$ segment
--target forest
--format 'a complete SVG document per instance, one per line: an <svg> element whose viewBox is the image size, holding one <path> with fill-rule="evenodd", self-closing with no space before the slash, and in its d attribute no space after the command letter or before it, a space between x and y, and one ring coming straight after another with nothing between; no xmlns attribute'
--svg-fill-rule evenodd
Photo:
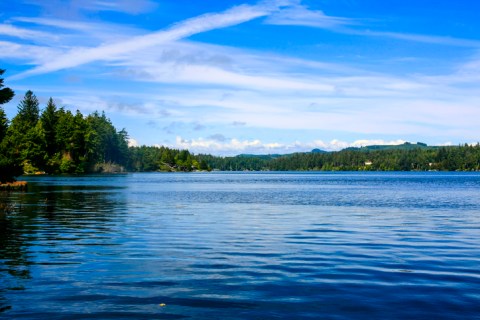
<svg viewBox="0 0 480 320"><path fill-rule="evenodd" d="M206 155L197 155L198 159L204 161L211 168L224 171L237 171L241 170L258 171L262 170L269 171L480 171L480 144L472 145L429 147L423 144L409 144L405 145L384 147L376 146L361 148L350 148L335 152L317 152L297 153L280 156L253 156L217 157Z"/></svg>
<svg viewBox="0 0 480 320"><path fill-rule="evenodd" d="M105 172L144 171L181 171L204 170L209 169L204 162L199 161L186 150L179 150L162 147L128 147L128 135L125 129L117 131L110 120L105 114L96 112L85 116L78 110L74 113L62 107L58 108L51 97L41 111L39 102L33 91L27 91L18 106L17 114L10 121L1 105L10 101L15 93L9 88L4 87L2 76L5 70L0 70L0 183L13 181L15 177L25 174L45 173L50 174L79 174Z"/></svg>

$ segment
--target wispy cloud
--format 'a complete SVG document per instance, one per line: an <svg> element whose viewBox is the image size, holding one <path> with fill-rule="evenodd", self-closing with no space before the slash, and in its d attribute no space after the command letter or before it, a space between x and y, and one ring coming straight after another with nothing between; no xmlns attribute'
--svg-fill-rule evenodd
<svg viewBox="0 0 480 320"><path fill-rule="evenodd" d="M86 31L98 31L98 30L106 27L105 23L97 24L78 21L72 20L54 19L50 18L34 17L18 17L11 19L16 22L32 23L32 24L48 26L57 28L62 29L68 29L72 30L85 32Z"/></svg>
<svg viewBox="0 0 480 320"><path fill-rule="evenodd" d="M104 0L100 1L96 0L84 0L78 1L74 1L81 9L85 10L96 11L112 11L123 12L133 14L138 14L148 12L157 7L158 5L155 1L147 0Z"/></svg>
<svg viewBox="0 0 480 320"><path fill-rule="evenodd" d="M334 29L346 25L354 24L355 21L347 18L330 16L326 15L323 11L317 10L311 10L302 5L296 5L277 12L273 14L266 19L265 23L275 25L293 25L315 27L319 28Z"/></svg>
<svg viewBox="0 0 480 320"><path fill-rule="evenodd" d="M62 52L62 51L51 47L47 47L34 45L28 45L5 41L0 41L0 58L6 59L19 60L27 60L31 64L41 64L46 63L51 60L51 56L56 56Z"/></svg>
<svg viewBox="0 0 480 320"><path fill-rule="evenodd" d="M39 6L45 10L50 15L74 15L81 11L92 11L96 12L101 11L111 11L132 14L137 14L149 12L158 6L156 2L149 0L101 0L103 1L95 0L51 0L47 1L41 0L28 0L27 3Z"/></svg>
<svg viewBox="0 0 480 320"><path fill-rule="evenodd" d="M6 35L6 36L24 39L39 41L47 41L58 40L58 36L44 32L31 30L17 27L12 25L6 24L0 24L0 34Z"/></svg>
<svg viewBox="0 0 480 320"><path fill-rule="evenodd" d="M134 36L138 35L143 31L132 26L103 22L91 22L73 19L66 20L64 19L40 17L15 17L11 19L12 22L26 24L33 28L40 26L50 28L50 34L53 34L62 40L62 44L65 45L66 39L65 38L72 36L72 32L93 38L108 39L123 37ZM64 32L72 31L69 33L61 33ZM77 46L82 44L80 43L76 43Z"/></svg>
<svg viewBox="0 0 480 320"><path fill-rule="evenodd" d="M331 30L338 33L371 37L382 37L415 42L450 46L469 47L480 47L480 40L462 39L452 37L415 34L394 32L389 32L366 29L364 24L357 20L351 18L331 16L327 15L322 11L318 10L312 10L305 6L298 3L288 8L274 13L265 20L265 23L275 25L304 26Z"/></svg>
<svg viewBox="0 0 480 320"><path fill-rule="evenodd" d="M404 33L390 32L374 31L370 30L361 30L345 29L341 31L349 34L355 34L364 36L383 37L402 40L422 43L442 45L450 46L467 47L480 47L480 41L476 40L466 39L461 39L452 37L442 36L438 36L415 34Z"/></svg>
<svg viewBox="0 0 480 320"><path fill-rule="evenodd" d="M206 14L180 22L165 30L131 38L127 40L111 44L98 46L93 48L76 48L65 54L56 57L50 63L46 63L16 76L16 79L28 76L51 72L74 67L100 60L107 61L117 59L123 55L128 53L135 52L188 37L195 34L226 27L249 21L269 14L272 8L265 6L249 6L243 5L231 9L221 13Z"/></svg>

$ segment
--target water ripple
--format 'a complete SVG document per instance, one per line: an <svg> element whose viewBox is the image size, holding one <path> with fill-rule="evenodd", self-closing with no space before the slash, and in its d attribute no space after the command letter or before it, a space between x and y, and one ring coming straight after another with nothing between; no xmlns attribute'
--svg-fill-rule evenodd
<svg viewBox="0 0 480 320"><path fill-rule="evenodd" d="M281 173L235 174L213 173L209 174L143 174L85 177L31 177L29 193L11 193L6 200L15 203L15 212L0 220L0 318L30 319L320 319L479 319L480 309L480 196L480 175L447 173L392 173L388 174L354 173Z"/></svg>

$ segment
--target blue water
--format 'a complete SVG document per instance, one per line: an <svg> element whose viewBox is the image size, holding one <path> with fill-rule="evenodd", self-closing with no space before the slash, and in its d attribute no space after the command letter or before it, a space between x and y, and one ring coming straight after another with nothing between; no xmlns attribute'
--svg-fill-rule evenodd
<svg viewBox="0 0 480 320"><path fill-rule="evenodd" d="M480 173L207 173L175 174L150 173L104 176L74 177L29 177L29 193L0 194L15 210L0 217L0 318L11 319L374 319L480 319Z"/></svg>

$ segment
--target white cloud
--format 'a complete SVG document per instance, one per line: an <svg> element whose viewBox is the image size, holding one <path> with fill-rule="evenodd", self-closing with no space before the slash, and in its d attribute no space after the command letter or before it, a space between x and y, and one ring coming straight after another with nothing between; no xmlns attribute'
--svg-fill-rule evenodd
<svg viewBox="0 0 480 320"><path fill-rule="evenodd" d="M86 31L90 31L94 30L96 31L100 29L105 28L106 24L102 23L95 24L72 20L67 20L47 18L33 17L18 17L13 19L14 21L19 22L30 23L38 25L48 26L57 28L62 29L66 29L85 32Z"/></svg>
<svg viewBox="0 0 480 320"><path fill-rule="evenodd" d="M139 145L138 141L136 139L130 138L128 140L128 146L131 147L138 147Z"/></svg>
<svg viewBox="0 0 480 320"><path fill-rule="evenodd" d="M142 119L147 118L162 121L168 116L168 122L189 123L195 121L211 128L223 127L227 124L248 124L248 127L236 127L247 132L261 128L285 130L321 130L325 132L337 132L341 130L357 135L379 135L387 133L409 138L412 132L426 139L436 137L444 138L457 136L463 139L474 139L480 134L476 119L480 118L480 98L472 94L471 89L451 88L448 83L436 84L432 80L414 76L410 78L381 75L370 76L331 75L328 79L317 75L291 75L288 65L279 71L266 60L262 66L258 57L256 68L262 69L267 75L255 72L261 78L287 82L325 83L333 87L334 91L313 90L309 87L263 86L253 76L250 83L241 84L222 78L231 88L225 88L224 84L210 85L209 75L205 74L206 81L200 77L193 81L178 82L181 86L170 86L161 91L155 83L149 88L143 83L137 83L141 91L132 86L130 91L91 89L76 92L72 90L60 97L65 103L87 111L100 110L112 111ZM241 74L249 67L240 62L242 55L231 54L231 58L236 63L226 65L227 71L235 75L235 70ZM153 67L154 62L145 57L145 65L138 69ZM172 66L173 70L191 67L190 63L183 65ZM169 131L174 134L180 134L180 127ZM201 61L192 63L207 64L204 70L209 70L208 62ZM291 64L291 69L295 69L295 64ZM160 127L168 125L163 123Z"/></svg>
<svg viewBox="0 0 480 320"><path fill-rule="evenodd" d="M58 55L60 51L56 49L50 47L46 47L33 45L24 45L6 41L0 41L0 58L6 59L21 60L28 60L32 64L41 64L50 61L52 56Z"/></svg>
<svg viewBox="0 0 480 320"><path fill-rule="evenodd" d="M149 79L158 82L170 83L197 84L209 85L226 86L238 88L247 88L253 90L294 90L324 92L332 92L336 89L330 84L325 84L325 81L312 81L308 79L296 78L282 76L280 77L247 74L225 70L221 68L204 65L188 65L178 66L170 64L158 64L153 68L144 69L143 72L149 74Z"/></svg>
<svg viewBox="0 0 480 320"><path fill-rule="evenodd" d="M12 25L6 24L0 24L0 34L2 34L10 37L14 37L22 39L34 40L38 42L44 41L55 41L59 39L58 36L54 35L44 32L31 30L17 27Z"/></svg>
<svg viewBox="0 0 480 320"><path fill-rule="evenodd" d="M249 6L243 5L228 10L222 13L207 14L185 20L172 26L168 29L140 36L134 37L124 41L91 48L76 48L65 54L55 57L51 62L43 64L16 76L17 78L46 73L79 66L88 63L96 61L109 61L118 59L124 55L129 53L136 52L155 46L172 42L195 34L239 24L269 14L271 9L264 6Z"/></svg>
<svg viewBox="0 0 480 320"><path fill-rule="evenodd" d="M300 142L298 141L286 144L277 142L263 142L259 139L247 140L232 139L223 141L216 139L205 139L201 138L195 139L187 139L177 136L174 148L187 149L197 154L201 153L227 156L231 156L241 154L285 154L297 152L308 152L314 149L320 149L326 151L338 151L350 147L362 147L372 145L398 145L407 142L401 139L397 140L387 141L379 139L377 140L358 140L351 142L343 141L335 139L328 142L317 140L309 142Z"/></svg>

